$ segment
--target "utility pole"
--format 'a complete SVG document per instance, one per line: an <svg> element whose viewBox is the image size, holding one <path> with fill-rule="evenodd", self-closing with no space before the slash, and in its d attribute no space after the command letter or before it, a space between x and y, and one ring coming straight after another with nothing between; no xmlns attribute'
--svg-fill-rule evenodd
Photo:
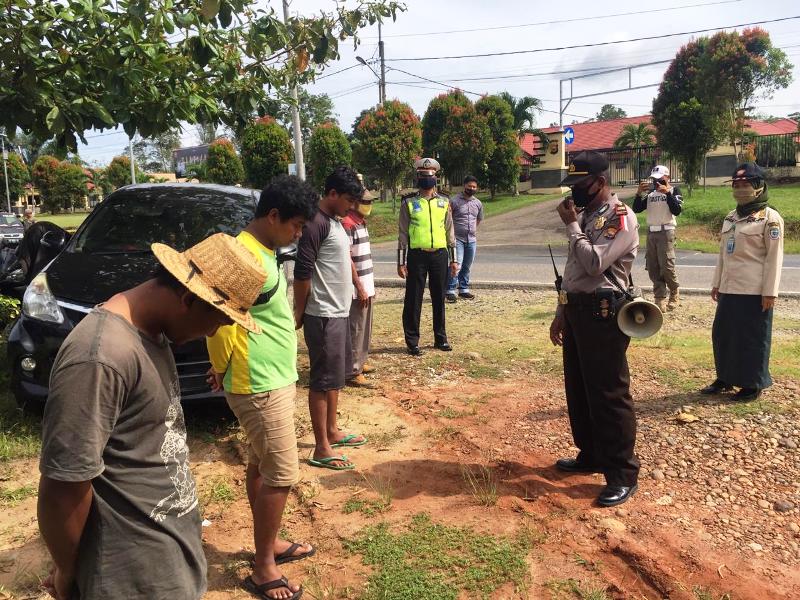
<svg viewBox="0 0 800 600"><path fill-rule="evenodd" d="M8 179L7 163L8 161L8 153L5 147L5 131L0 134L0 144L2 144L2 155L6 196L7 200L7 207L8 213L11 213L10 194Z"/></svg>
<svg viewBox="0 0 800 600"><path fill-rule="evenodd" d="M386 99L386 81L385 70L384 47L384 43L382 39L382 31L381 22L378 21L379 52L380 66L380 76L379 91L380 103L382 106Z"/></svg>
<svg viewBox="0 0 800 600"><path fill-rule="evenodd" d="M292 113L293 132L296 168L297 168L297 176L302 180L306 179L305 167L303 154L301 126L299 111L297 85L293 85L291 91L291 96L293 100ZM283 0L284 24L288 24L289 13L288 8L288 0Z"/></svg>
<svg viewBox="0 0 800 600"><path fill-rule="evenodd" d="M133 135L129 139L130 166L131 170L131 174L132 184L136 184L135 169L134 157L133 148Z"/></svg>

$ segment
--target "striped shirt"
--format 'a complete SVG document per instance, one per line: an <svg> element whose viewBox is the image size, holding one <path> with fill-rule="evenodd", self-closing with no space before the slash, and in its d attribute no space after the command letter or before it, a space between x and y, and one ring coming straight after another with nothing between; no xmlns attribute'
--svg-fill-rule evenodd
<svg viewBox="0 0 800 600"><path fill-rule="evenodd" d="M364 218L355 211L350 211L347 216L343 219L342 224L350 239L350 253L360 281L366 292L370 297L375 296L374 273L368 230ZM354 290L353 300L358 296Z"/></svg>

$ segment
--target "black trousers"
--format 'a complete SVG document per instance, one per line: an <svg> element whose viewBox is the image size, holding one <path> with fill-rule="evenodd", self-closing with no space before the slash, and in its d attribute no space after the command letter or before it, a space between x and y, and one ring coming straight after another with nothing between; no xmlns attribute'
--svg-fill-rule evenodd
<svg viewBox="0 0 800 600"><path fill-rule="evenodd" d="M402 318L406 345L410 347L418 345L420 336L419 328L423 295L427 277L433 310L433 326L435 343L439 344L447 342L447 337L445 323L445 297L449 263L449 257L447 249L440 249L434 252L428 252L416 249L409 249L407 256L407 266L408 272L406 283Z"/></svg>
<svg viewBox="0 0 800 600"><path fill-rule="evenodd" d="M608 485L631 486L638 481L639 461L634 452L636 433L636 419L630 391L630 377L626 354L630 338L620 331L614 318L596 320L591 307L569 303L565 307L565 324L563 340L563 355L565 386L569 416L574 442L579 450L578 460L588 464L596 465L603 471Z"/></svg>

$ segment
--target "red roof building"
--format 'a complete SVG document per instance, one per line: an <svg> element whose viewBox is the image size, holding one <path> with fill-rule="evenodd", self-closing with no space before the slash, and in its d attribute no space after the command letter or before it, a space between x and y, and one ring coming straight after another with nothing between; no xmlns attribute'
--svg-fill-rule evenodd
<svg viewBox="0 0 800 600"><path fill-rule="evenodd" d="M624 126L630 124L651 123L651 115L644 115L611 120L580 123L565 125L572 128L575 134L573 143L564 148L569 153L587 150L609 149L614 147L614 143L621 133ZM771 123L763 121L750 120L745 127L754 131L759 135L768 135L794 133L798 131L798 123L791 119L785 118ZM520 142L520 146L524 153L522 157L542 155L547 150L540 145L539 138L527 133ZM542 130L549 135L559 132L559 127L550 127Z"/></svg>

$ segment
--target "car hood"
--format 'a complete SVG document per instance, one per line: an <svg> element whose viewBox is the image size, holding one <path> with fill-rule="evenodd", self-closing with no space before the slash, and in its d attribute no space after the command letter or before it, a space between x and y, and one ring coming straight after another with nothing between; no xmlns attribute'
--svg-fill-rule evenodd
<svg viewBox="0 0 800 600"><path fill-rule="evenodd" d="M139 285L150 277L157 263L156 259L151 253L113 254L96 254L63 252L47 267L46 271L51 292L58 298L90 305L94 305L105 301L115 294Z"/></svg>

